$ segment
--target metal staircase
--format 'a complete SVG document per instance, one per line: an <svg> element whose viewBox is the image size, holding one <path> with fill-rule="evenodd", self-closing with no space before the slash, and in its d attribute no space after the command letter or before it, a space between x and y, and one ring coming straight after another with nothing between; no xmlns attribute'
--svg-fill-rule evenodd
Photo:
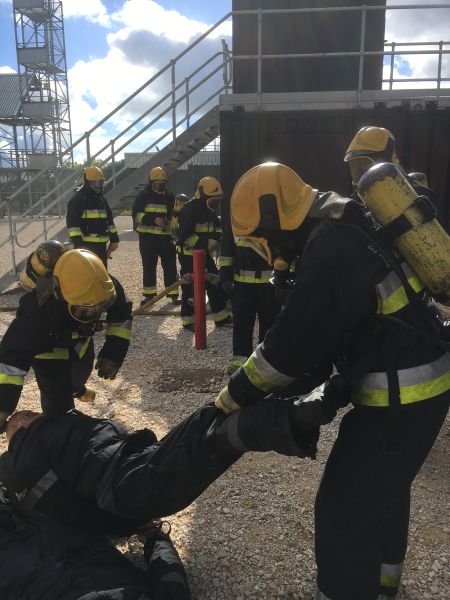
<svg viewBox="0 0 450 600"><path fill-rule="evenodd" d="M0 292L14 282L28 255L39 242L46 239L69 240L65 225L65 207L76 187L82 183L80 170L68 169L65 155L71 153L76 161L86 167L94 162L108 168L111 175L105 183L105 195L112 208L125 208L132 203L138 192L148 181L148 171L153 166L164 166L169 175L206 146L219 135L219 95L231 91L231 54L225 40L218 37L218 28L230 17L229 13L182 51L97 124L72 144L59 158L59 166L56 170L42 169L0 203L0 215L6 212L7 219L0 219ZM130 172L123 159L125 152L148 154L149 158L142 166ZM218 49L192 71L187 65L207 55L200 47L206 38L209 45L207 52L211 52L211 41ZM106 144L99 144L106 131L117 130L115 124L119 121L129 124ZM19 215L13 210L19 199L25 197L30 207ZM131 120L136 103L149 107L143 114ZM55 182L50 192L40 192L44 185L50 179ZM158 140L148 141L152 130L163 131Z"/></svg>
<svg viewBox="0 0 450 600"><path fill-rule="evenodd" d="M126 207L133 202L137 194L147 183L148 172L152 167L163 166L168 175L172 173L184 163L204 148L219 135L219 107L215 106L177 137L176 146L170 144L153 156L144 164L115 186L106 196L111 207Z"/></svg>

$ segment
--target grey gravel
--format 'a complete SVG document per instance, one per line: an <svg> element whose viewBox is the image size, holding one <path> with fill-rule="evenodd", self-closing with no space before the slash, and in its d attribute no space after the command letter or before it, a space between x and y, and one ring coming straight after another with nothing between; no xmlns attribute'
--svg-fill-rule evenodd
<svg viewBox="0 0 450 600"><path fill-rule="evenodd" d="M278 599L313 600L315 585L313 503L322 472L339 425L338 419L322 431L317 461L283 457L271 453L246 455L214 484L188 509L170 518L173 539L185 563L194 600L271 600ZM193 334L182 330L179 317L139 317L134 320L134 337L125 363L115 382L103 381L93 374L90 384L98 393L93 406L77 405L91 415L120 419L132 430L149 426L159 436L203 404L212 400L227 381L225 370L231 354L231 329L215 330L211 322L207 324L208 350L196 351L193 347ZM404 600L448 600L450 596L449 454L448 449L450 429L448 419L434 447L413 486L410 540L400 598ZM110 270L122 283L136 306L141 297L141 264L136 237L128 232L110 263ZM32 375L27 379L20 404L21 408L39 409L37 388ZM135 536L129 540L121 540L118 547L135 562L141 561L141 540ZM10 313L0 313L0 335L13 317ZM121 230L131 227L130 218L121 217L115 220ZM17 296L1 297L1 306L17 303ZM162 302L161 307L170 308L170 304ZM159 272L159 289L163 287ZM2 451L6 442L0 441ZM102 342L99 334L96 345Z"/></svg>

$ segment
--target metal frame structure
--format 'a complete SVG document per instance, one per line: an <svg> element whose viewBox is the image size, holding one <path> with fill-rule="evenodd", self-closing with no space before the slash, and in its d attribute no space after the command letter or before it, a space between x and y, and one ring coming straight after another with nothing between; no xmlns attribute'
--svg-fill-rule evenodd
<svg viewBox="0 0 450 600"><path fill-rule="evenodd" d="M201 122L207 115L201 115L220 97L220 110L234 110L236 106L255 111L331 108L356 108L409 101L415 105L431 101L437 106L450 106L450 90L443 87L450 79L442 76L442 58L450 53L450 42L436 42L431 50L416 43L403 44L390 43L381 51L364 51L367 14L373 10L393 11L414 10L443 10L450 14L450 4L430 4L426 5L404 5L255 10L229 12L166 65L92 128L61 153L61 164L75 152L78 160L87 166L96 160L111 168L111 175L106 183L107 196L113 206L119 201L118 197L125 187L136 185L136 177L127 177L126 168L117 164L125 152L151 152L166 143L165 148L160 152L178 153L177 164L184 162L190 157L180 158L186 133L197 126L204 126ZM353 12L361 13L360 48L358 52L323 53L316 54L266 55L262 53L262 21L266 13ZM262 64L264 60L299 58L305 59L331 56L359 57L358 89L347 92L308 92L273 94L262 93ZM74 172L62 177L49 192L43 194L29 210L21 215L9 215L9 235L0 241L0 249L9 243L11 251L11 268L7 276L0 276L0 288L17 269L16 248L27 247L49 236L63 235L63 225L60 220L48 218L57 203L66 204L77 178ZM183 70L183 58L198 50L202 41L213 36L217 39L217 30L232 16L251 15L258 20L258 46L256 55L232 56L224 39L221 48L190 73ZM435 55L438 60L436 78L426 80L406 78L400 81L410 83L410 89L393 89L399 81L393 77L396 56ZM157 101L106 144L96 147L96 134L132 109L133 100L162 87L163 82L168 92L158 96ZM364 57L382 54L390 63L390 77L382 81L390 89L376 90L364 90L362 86L364 71ZM239 60L255 60L258 66L257 86L253 94L232 94L232 63ZM36 186L48 176L49 170L44 168L11 195L6 205L11 208L11 203L30 186ZM28 241L24 240L24 232L31 224L23 220L38 209L41 232L29 234ZM164 133L156 140L148 144L148 134L152 127L164 129ZM434 83L427 89L414 89L414 84L423 81ZM14 0L14 4L43 2L47 0ZM221 73L223 81L217 81Z"/></svg>
<svg viewBox="0 0 450 600"><path fill-rule="evenodd" d="M72 166L72 154L66 150L71 146L71 131L63 16L63 0L13 0L18 69L19 74L26 76L21 79L29 83L22 88L22 121L24 146L28 159L28 168Z"/></svg>

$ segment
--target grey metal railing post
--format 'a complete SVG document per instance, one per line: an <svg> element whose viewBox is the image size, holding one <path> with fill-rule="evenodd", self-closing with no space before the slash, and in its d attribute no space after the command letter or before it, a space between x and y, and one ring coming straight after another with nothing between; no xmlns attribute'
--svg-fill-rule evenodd
<svg viewBox="0 0 450 600"><path fill-rule="evenodd" d="M14 223L13 225L11 210L11 202L7 202L8 223L10 238L10 246L11 258L12 266L15 273L16 271L16 265L15 246Z"/></svg>
<svg viewBox="0 0 450 600"><path fill-rule="evenodd" d="M113 187L115 187L116 183L116 164L115 155L114 144L114 140L110 140L111 148L111 153L112 171L112 175Z"/></svg>
<svg viewBox="0 0 450 600"><path fill-rule="evenodd" d="M229 85L230 85L228 73L228 64L230 54L228 46L225 39L222 38L223 64L223 80L225 87L225 94L229 94Z"/></svg>
<svg viewBox="0 0 450 600"><path fill-rule="evenodd" d="M176 81L175 66L175 62L173 59L170 61L171 67L171 79L172 91L171 95L172 99L172 140L175 148L176 142Z"/></svg>
<svg viewBox="0 0 450 600"><path fill-rule="evenodd" d="M359 63L358 86L357 94L358 100L358 105L362 104L361 103L361 96L363 84L364 59L365 41L366 16L367 14L367 6L363 5L361 8L361 29L360 48Z"/></svg>
<svg viewBox="0 0 450 600"><path fill-rule="evenodd" d="M395 42L391 42L391 49L392 53L390 59L390 74L389 89L392 90L393 88L394 71L395 55Z"/></svg>
<svg viewBox="0 0 450 600"><path fill-rule="evenodd" d="M258 109L261 109L262 103L262 14L263 16L262 9L258 9L257 22L258 22L257 41L257 105Z"/></svg>
<svg viewBox="0 0 450 600"><path fill-rule="evenodd" d="M86 163L90 164L90 155L91 157L90 150L90 134L89 132L85 132L86 140Z"/></svg>
<svg viewBox="0 0 450 600"><path fill-rule="evenodd" d="M189 77L185 76L185 98L186 114L186 118L187 128L191 127L190 126L190 108L189 87Z"/></svg>
<svg viewBox="0 0 450 600"><path fill-rule="evenodd" d="M439 44L438 66L438 68L437 89L440 90L441 86L442 66L442 59L443 41L440 41Z"/></svg>

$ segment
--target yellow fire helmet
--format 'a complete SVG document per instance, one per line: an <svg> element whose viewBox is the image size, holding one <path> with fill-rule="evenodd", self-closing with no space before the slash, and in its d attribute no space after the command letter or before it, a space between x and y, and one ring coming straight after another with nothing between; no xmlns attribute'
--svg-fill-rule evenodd
<svg viewBox="0 0 450 600"><path fill-rule="evenodd" d="M210 176L206 176L199 180L197 189L194 196L197 199L206 198L206 199L210 198L214 199L219 200L223 198L223 191L220 182L215 178Z"/></svg>
<svg viewBox="0 0 450 600"><path fill-rule="evenodd" d="M84 249L74 249L63 254L56 264L53 273L55 285L55 293L61 296L68 303L69 311L72 317L81 322L89 322L94 320L115 301L115 287L101 259L91 251Z"/></svg>
<svg viewBox="0 0 450 600"><path fill-rule="evenodd" d="M375 126L367 126L360 129L354 137L346 151L344 161L347 162L357 158L366 158L371 159L372 163L385 162L387 161L398 164L398 159L395 149L395 139L392 133L388 130L384 128Z"/></svg>
<svg viewBox="0 0 450 600"><path fill-rule="evenodd" d="M235 236L250 236L257 228L272 230L292 231L298 228L304 220L318 191L303 181L296 172L285 165L273 162L266 162L250 169L239 179L234 188L231 198L230 209L232 229Z"/></svg>
<svg viewBox="0 0 450 600"><path fill-rule="evenodd" d="M168 180L167 174L163 168L158 166L159 167L153 167L149 172L149 180L152 181L162 181L167 182Z"/></svg>
<svg viewBox="0 0 450 600"><path fill-rule="evenodd" d="M105 181L105 179L102 171L99 167L95 166L90 166L92 167L87 167L84 171L84 175L86 180L89 181Z"/></svg>

